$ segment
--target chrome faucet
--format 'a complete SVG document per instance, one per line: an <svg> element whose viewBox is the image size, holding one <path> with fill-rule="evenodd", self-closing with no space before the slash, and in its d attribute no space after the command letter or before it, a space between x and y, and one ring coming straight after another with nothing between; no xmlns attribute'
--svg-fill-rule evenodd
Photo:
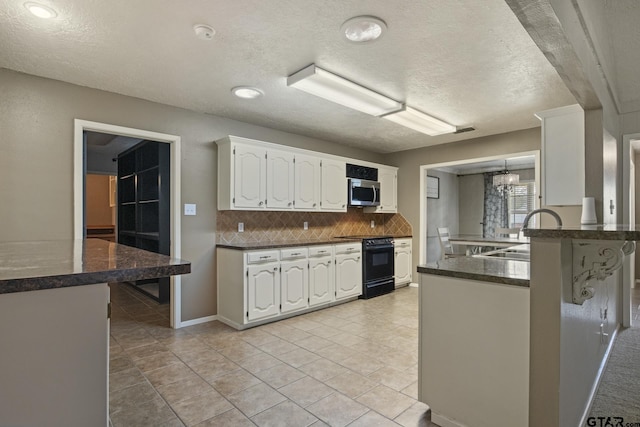
<svg viewBox="0 0 640 427"><path fill-rule="evenodd" d="M561 227L562 225L562 221L559 215L554 211L550 209L545 208L541 208L539 209L535 209L530 212L525 216L521 230L523 231L527 229L528 229L528 224L530 219L534 214L539 213L547 213L551 215L555 218L557 223L557 227Z"/></svg>

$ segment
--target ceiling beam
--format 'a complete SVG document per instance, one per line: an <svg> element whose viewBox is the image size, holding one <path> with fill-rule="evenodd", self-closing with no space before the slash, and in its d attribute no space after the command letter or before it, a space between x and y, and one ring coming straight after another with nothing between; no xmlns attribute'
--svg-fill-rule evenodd
<svg viewBox="0 0 640 427"><path fill-rule="evenodd" d="M525 29L547 59L556 70L567 87L584 110L602 109L600 101L584 70L583 66L567 37L561 24L549 1L543 0L532 2L528 0L505 0Z"/></svg>

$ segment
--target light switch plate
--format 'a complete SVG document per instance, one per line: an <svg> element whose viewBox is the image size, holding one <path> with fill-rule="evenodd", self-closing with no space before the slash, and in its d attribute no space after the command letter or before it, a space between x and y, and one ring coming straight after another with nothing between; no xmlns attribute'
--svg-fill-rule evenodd
<svg viewBox="0 0 640 427"><path fill-rule="evenodd" d="M375 228L375 221L373 220L371 220L370 226L371 228Z"/></svg>
<svg viewBox="0 0 640 427"><path fill-rule="evenodd" d="M196 214L196 204L184 204L184 215L187 216L195 216Z"/></svg>
<svg viewBox="0 0 640 427"><path fill-rule="evenodd" d="M244 232L244 224L243 222L239 222L238 225L238 232Z"/></svg>
<svg viewBox="0 0 640 427"><path fill-rule="evenodd" d="M308 230L308 223L309 222L305 221L303 223L303 228L304 230Z"/></svg>

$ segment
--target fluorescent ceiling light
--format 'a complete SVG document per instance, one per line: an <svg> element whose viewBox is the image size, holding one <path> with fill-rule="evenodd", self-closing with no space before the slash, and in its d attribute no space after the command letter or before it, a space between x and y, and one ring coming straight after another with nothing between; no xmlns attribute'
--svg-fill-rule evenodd
<svg viewBox="0 0 640 427"><path fill-rule="evenodd" d="M254 99L259 97L263 95L263 92L257 88L245 86L240 86L232 88L232 93L237 97L245 99Z"/></svg>
<svg viewBox="0 0 640 427"><path fill-rule="evenodd" d="M28 2L24 4L26 9L34 15L40 18L47 19L53 18L57 16L56 11L49 7L38 3L32 2Z"/></svg>
<svg viewBox="0 0 640 427"><path fill-rule="evenodd" d="M402 104L334 74L317 67L313 64L288 77L286 85L291 86L311 94L370 115L379 116L400 109Z"/></svg>
<svg viewBox="0 0 640 427"><path fill-rule="evenodd" d="M342 25L341 30L344 36L350 41L358 43L365 43L374 41L381 37L386 29L386 24L381 19L371 16L358 16L348 20Z"/></svg>
<svg viewBox="0 0 640 427"><path fill-rule="evenodd" d="M410 128L422 133L432 136L456 132L456 127L419 111L408 106L405 106L402 110L384 115L384 118L406 127Z"/></svg>

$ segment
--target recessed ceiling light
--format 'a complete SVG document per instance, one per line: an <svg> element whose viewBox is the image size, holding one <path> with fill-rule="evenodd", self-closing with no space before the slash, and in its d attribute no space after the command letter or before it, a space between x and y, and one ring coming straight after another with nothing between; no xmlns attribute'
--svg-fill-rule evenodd
<svg viewBox="0 0 640 427"><path fill-rule="evenodd" d="M358 16L348 20L342 25L341 30L344 36L350 41L358 43L363 43L375 41L382 36L387 27L384 21L378 18L371 16Z"/></svg>
<svg viewBox="0 0 640 427"><path fill-rule="evenodd" d="M259 97L263 95L263 92L257 88L244 86L233 87L231 91L234 95L240 98L247 99L254 99Z"/></svg>
<svg viewBox="0 0 640 427"><path fill-rule="evenodd" d="M203 40L212 40L216 32L212 27L204 24L198 24L193 27L195 33L197 37Z"/></svg>
<svg viewBox="0 0 640 427"><path fill-rule="evenodd" d="M53 18L57 16L57 12L51 8L47 6L38 3L32 2L28 2L24 4L26 9L34 15L40 18L47 19Z"/></svg>

